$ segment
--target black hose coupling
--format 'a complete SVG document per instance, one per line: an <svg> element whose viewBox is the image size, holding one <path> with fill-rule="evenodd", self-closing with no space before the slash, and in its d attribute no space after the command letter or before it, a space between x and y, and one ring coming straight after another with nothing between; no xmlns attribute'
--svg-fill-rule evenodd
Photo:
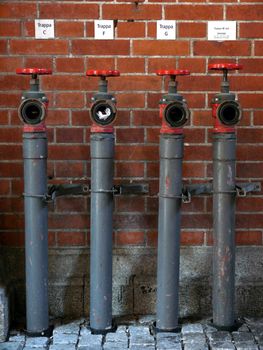
<svg viewBox="0 0 263 350"><path fill-rule="evenodd" d="M217 115L217 116L222 124L230 126L238 124L242 117L242 109L238 101L228 101L226 100L219 105L216 111Z"/></svg>
<svg viewBox="0 0 263 350"><path fill-rule="evenodd" d="M189 120L190 116L190 112L188 107L186 103L182 101L175 101L173 102L168 104L165 109L164 112L164 117L169 126L175 128L181 127L186 124Z"/></svg>

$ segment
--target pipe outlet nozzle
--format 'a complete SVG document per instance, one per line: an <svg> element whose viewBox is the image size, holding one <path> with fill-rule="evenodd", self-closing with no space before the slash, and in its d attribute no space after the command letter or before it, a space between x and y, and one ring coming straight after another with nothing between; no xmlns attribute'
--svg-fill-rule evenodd
<svg viewBox="0 0 263 350"><path fill-rule="evenodd" d="M164 113L164 117L169 126L172 127L177 128L182 126L186 124L188 121L190 117L190 111L185 103L181 101L176 101L169 103L166 107Z"/></svg>
<svg viewBox="0 0 263 350"><path fill-rule="evenodd" d="M113 103L109 100L97 100L91 107L90 114L92 121L99 125L106 126L104 125L109 125L113 123L116 117L116 114L117 110L115 104Z"/></svg>
<svg viewBox="0 0 263 350"><path fill-rule="evenodd" d="M242 111L241 107L239 103L235 101L224 101L218 106L217 111L217 116L222 124L227 125L236 125L241 120L242 116Z"/></svg>
<svg viewBox="0 0 263 350"><path fill-rule="evenodd" d="M18 113L20 120L26 124L33 125L41 124L39 123L43 122L46 117L47 113L46 103L41 102L39 99L32 98L28 98L24 100L23 100L18 109Z"/></svg>

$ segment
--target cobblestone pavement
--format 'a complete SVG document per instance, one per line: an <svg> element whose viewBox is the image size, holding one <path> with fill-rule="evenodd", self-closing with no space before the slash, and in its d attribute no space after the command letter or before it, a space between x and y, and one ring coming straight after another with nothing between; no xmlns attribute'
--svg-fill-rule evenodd
<svg viewBox="0 0 263 350"><path fill-rule="evenodd" d="M105 350L109 349L113 350L117 349L148 350L246 350L263 350L263 319L250 319L246 318L240 328L236 331L231 333L226 331L218 331L207 322L205 321L198 323L183 323L181 333L160 333L153 335L149 330L149 319L142 320L136 324L129 322L125 325L120 325L115 333L109 333L105 336L99 335L93 335L88 328L85 320L71 321L67 323L56 322L52 337L39 337L33 338L27 337L22 332L11 330L8 342L0 343L0 350Z"/></svg>

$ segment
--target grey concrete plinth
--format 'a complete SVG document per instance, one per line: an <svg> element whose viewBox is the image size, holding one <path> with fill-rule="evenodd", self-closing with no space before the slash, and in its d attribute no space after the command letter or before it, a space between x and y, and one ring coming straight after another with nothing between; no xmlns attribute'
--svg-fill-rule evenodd
<svg viewBox="0 0 263 350"><path fill-rule="evenodd" d="M24 345L23 343L5 342L4 343L0 343L0 350L22 350Z"/></svg>
<svg viewBox="0 0 263 350"><path fill-rule="evenodd" d="M26 340L26 344L24 344L28 347L35 348L39 348L46 347L49 342L49 338L45 337L28 337Z"/></svg>
<svg viewBox="0 0 263 350"><path fill-rule="evenodd" d="M11 342L25 342L26 338L25 335L19 334L15 335L13 335L9 336L8 341Z"/></svg>
<svg viewBox="0 0 263 350"><path fill-rule="evenodd" d="M78 346L77 349L80 350L102 350L102 347L99 345L89 344L91 345L83 346ZM73 349L75 350L75 348Z"/></svg>
<svg viewBox="0 0 263 350"><path fill-rule="evenodd" d="M103 350L123 350L128 348L128 344L118 343L114 344L116 343L105 343L103 346Z"/></svg>
<svg viewBox="0 0 263 350"><path fill-rule="evenodd" d="M112 345L114 344L112 343L117 343L123 346L129 347L128 346L128 331L126 327L124 326L119 326L117 329L117 331L113 333L108 333L106 334L105 343L108 346L106 347L110 346L109 343Z"/></svg>
<svg viewBox="0 0 263 350"><path fill-rule="evenodd" d="M78 335L76 334L71 334L57 333L53 335L53 344L76 344L78 339Z"/></svg>
<svg viewBox="0 0 263 350"><path fill-rule="evenodd" d="M196 344L205 345L206 343L206 338L204 334L198 333L187 333L183 335L183 343L186 344Z"/></svg>
<svg viewBox="0 0 263 350"><path fill-rule="evenodd" d="M136 350L144 350L142 349L149 350L155 350L155 346L147 345L131 345L129 349Z"/></svg>
<svg viewBox="0 0 263 350"><path fill-rule="evenodd" d="M25 350L47 350L47 347L32 347L26 346L22 349Z"/></svg>
<svg viewBox="0 0 263 350"><path fill-rule="evenodd" d="M232 335L233 339L235 343L244 342L248 343L249 342L254 344L254 341L255 339L252 333L250 332L241 332L237 331L239 332L233 332Z"/></svg>
<svg viewBox="0 0 263 350"><path fill-rule="evenodd" d="M232 343L228 342L215 342L210 345L211 350L235 350L235 347Z"/></svg>
<svg viewBox="0 0 263 350"><path fill-rule="evenodd" d="M9 328L9 301L7 293L5 287L0 285L0 341L4 342L6 340ZM0 278L1 280L1 275Z"/></svg>
<svg viewBox="0 0 263 350"><path fill-rule="evenodd" d="M135 346L154 346L155 342L154 337L150 334L149 329L149 327L142 327L130 326L129 329L129 335L130 347Z"/></svg>

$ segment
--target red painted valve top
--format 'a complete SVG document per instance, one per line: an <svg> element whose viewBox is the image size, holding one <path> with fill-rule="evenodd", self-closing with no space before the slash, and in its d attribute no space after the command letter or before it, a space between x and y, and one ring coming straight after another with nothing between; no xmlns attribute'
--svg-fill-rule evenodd
<svg viewBox="0 0 263 350"><path fill-rule="evenodd" d="M188 75L191 73L187 70L167 69L156 70L156 74L160 76L170 76L170 80L168 84L168 94L164 95L161 99L159 103L160 109L160 116L162 123L160 133L177 134L182 134L182 126L186 124L190 117L190 112L187 105L185 99L184 101L183 96L177 93L177 87L178 83L176 80L176 75Z"/></svg>
<svg viewBox="0 0 263 350"><path fill-rule="evenodd" d="M91 132L98 133L113 133L113 127L112 125L115 120L117 111L116 106L116 100L114 96L108 92L108 83L106 79L108 77L116 77L120 76L120 72L116 70L89 70L86 72L86 76L95 77L100 77L98 89L98 92L92 96L91 100L91 104L90 115L92 121Z"/></svg>
<svg viewBox="0 0 263 350"><path fill-rule="evenodd" d="M221 70L223 73L223 78L221 84L221 92L215 95L212 101L212 115L214 119L214 133L231 133L235 132L235 125L241 120L242 116L242 110L240 105L236 99L234 94L229 91L228 71L234 70L238 70L243 69L241 65L233 63L215 63L207 65L209 70Z"/></svg>
<svg viewBox="0 0 263 350"><path fill-rule="evenodd" d="M52 70L48 69L40 68L17 68L15 73L22 75L31 75L30 86L30 90L23 92L21 99L22 101L18 109L18 113L19 117L24 124L24 131L29 132L42 132L46 130L44 121L47 115L48 100L46 96L39 88L39 82L38 75L48 75L52 74Z"/></svg>

